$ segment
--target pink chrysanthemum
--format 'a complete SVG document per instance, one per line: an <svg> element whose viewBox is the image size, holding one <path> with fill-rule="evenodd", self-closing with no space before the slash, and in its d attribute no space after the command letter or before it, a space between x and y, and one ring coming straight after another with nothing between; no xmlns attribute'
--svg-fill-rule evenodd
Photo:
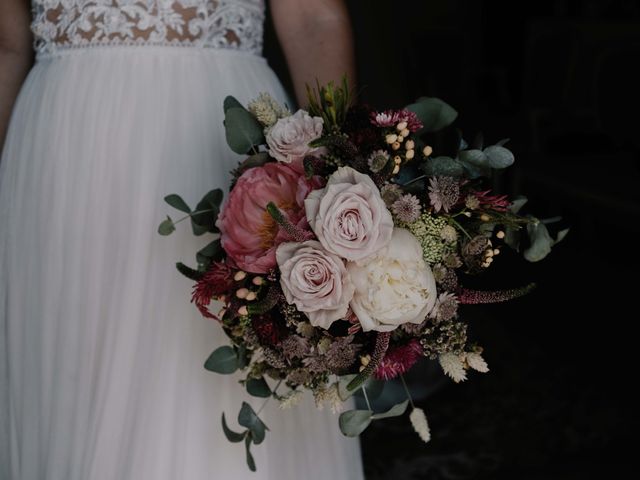
<svg viewBox="0 0 640 480"><path fill-rule="evenodd" d="M441 177L432 177L428 188L430 201L436 213L437 213L441 210L448 213L451 208L458 202L460 193L460 186L458 181L452 177L445 176Z"/></svg>
<svg viewBox="0 0 640 480"><path fill-rule="evenodd" d="M418 339L412 339L406 344L395 348L388 351L378 366L374 374L375 378L382 380L390 380L408 371L417 361L423 354L422 348Z"/></svg>
<svg viewBox="0 0 640 480"><path fill-rule="evenodd" d="M407 127L411 132L415 132L421 129L424 126L415 113L406 109L401 110L388 110L381 112L372 112L370 118L373 125L380 127L393 127L402 122L407 122Z"/></svg>
<svg viewBox="0 0 640 480"><path fill-rule="evenodd" d="M402 222L409 223L415 222L421 214L421 208L419 200L415 195L409 194L405 194L392 204L391 209L397 219Z"/></svg>
<svg viewBox="0 0 640 480"><path fill-rule="evenodd" d="M224 262L213 262L209 269L201 279L195 285L192 292L192 301L197 307L203 316L207 318L218 319L218 317L210 312L208 307L212 299L217 298L229 292L233 284L233 275L234 271Z"/></svg>

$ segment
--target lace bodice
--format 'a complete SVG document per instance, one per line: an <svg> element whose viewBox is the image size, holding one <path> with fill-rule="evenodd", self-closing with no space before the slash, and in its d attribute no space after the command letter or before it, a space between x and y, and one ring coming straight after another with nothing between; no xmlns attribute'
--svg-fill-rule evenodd
<svg viewBox="0 0 640 480"><path fill-rule="evenodd" d="M33 14L32 30L35 37L35 48L38 55L49 54L72 48L105 45L171 45L241 50L261 55L264 13L264 0L32 0Z"/></svg>

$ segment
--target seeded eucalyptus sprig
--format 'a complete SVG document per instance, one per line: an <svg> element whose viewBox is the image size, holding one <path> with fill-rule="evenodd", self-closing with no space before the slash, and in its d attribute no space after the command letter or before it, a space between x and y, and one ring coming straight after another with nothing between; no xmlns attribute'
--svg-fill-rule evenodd
<svg viewBox="0 0 640 480"><path fill-rule="evenodd" d="M316 79L316 87L312 89L308 84L306 85L308 102L309 104L308 111L311 116L317 116L323 119L325 128L331 132L339 132L346 119L347 113L351 105L352 100L348 82L346 75L342 77L342 81L340 86L336 86L334 82L330 82L325 86L321 86Z"/></svg>

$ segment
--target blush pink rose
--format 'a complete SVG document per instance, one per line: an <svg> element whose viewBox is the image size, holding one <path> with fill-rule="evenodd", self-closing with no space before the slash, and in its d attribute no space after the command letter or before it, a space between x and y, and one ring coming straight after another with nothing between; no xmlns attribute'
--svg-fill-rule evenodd
<svg viewBox="0 0 640 480"><path fill-rule="evenodd" d="M299 170L288 165L274 162L248 169L240 176L223 207L216 224L221 232L221 242L230 262L239 269L254 273L265 273L276 266L275 250L278 244L292 239L275 222L266 209L269 202L274 202L291 223L303 229L308 229L303 206L304 199L311 190L322 185L318 177L308 180L301 174Z"/></svg>
<svg viewBox="0 0 640 480"><path fill-rule="evenodd" d="M318 241L310 240L303 242L293 242L283 243L278 246L276 253L277 261L281 274L280 281L283 292L288 303L295 304L298 310L305 313L313 326L328 329L334 321L344 318L347 313L349 305L354 293L354 286L350 279L342 259L326 251Z"/></svg>
<svg viewBox="0 0 640 480"><path fill-rule="evenodd" d="M388 245L393 232L393 219L384 202L377 187L370 177L348 167L341 167L332 174L327 183L325 188L311 192L305 200L306 216L312 229L325 249L350 261L357 261L365 259Z"/></svg>
<svg viewBox="0 0 640 480"><path fill-rule="evenodd" d="M298 110L295 114L279 119L266 135L266 141L269 148L269 154L276 159L281 162L289 163L303 159L307 155L317 152L318 148L309 146L310 142L317 139L322 135L323 125L323 120L319 117L311 117L305 110Z"/></svg>

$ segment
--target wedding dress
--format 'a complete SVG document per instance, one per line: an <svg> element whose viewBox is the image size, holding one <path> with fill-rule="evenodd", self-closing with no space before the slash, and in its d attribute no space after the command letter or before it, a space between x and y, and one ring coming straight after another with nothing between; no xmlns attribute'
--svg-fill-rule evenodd
<svg viewBox="0 0 640 480"><path fill-rule="evenodd" d="M222 99L231 94L245 104L264 90L284 101L285 91L261 54L264 0L33 0L33 27L37 60L17 99L0 163L0 472L1 480L62 480L361 479L362 471L358 441L341 436L333 413L317 410L309 396L295 409L281 412L273 401L261 415L270 430L263 444L252 447L259 471L251 474L246 465L243 444L230 444L221 432L220 417L225 411L233 429L243 399L258 408L261 402L247 396L235 377L208 373L202 366L212 349L228 342L219 326L201 317L189 300L192 283L175 271L175 261L193 264L193 255L208 239L193 237L186 222L170 238L157 235L157 225L171 209L162 200L167 193L178 193L193 205L208 189L228 186L229 172L240 158L225 146Z"/></svg>

